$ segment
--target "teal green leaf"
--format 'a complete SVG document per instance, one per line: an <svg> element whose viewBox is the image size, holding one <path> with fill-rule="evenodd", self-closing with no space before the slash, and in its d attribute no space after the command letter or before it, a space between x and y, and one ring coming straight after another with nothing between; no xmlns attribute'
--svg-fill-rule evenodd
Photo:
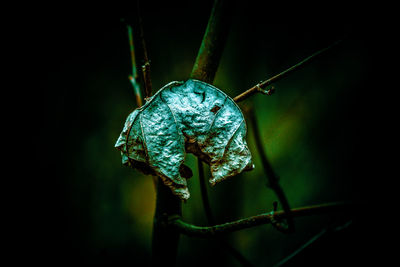
<svg viewBox="0 0 400 267"><path fill-rule="evenodd" d="M184 164L186 153L192 153L210 166L211 174L210 183L214 185L245 170L250 170L254 168L246 141L246 124L242 112L232 99L219 89L209 84L192 79L185 82L172 82L163 87L142 106L128 115L122 132L115 145L117 149L121 151L122 163L137 169L145 173L159 176L166 185L170 187L174 194L185 200L190 196L187 186L187 168Z"/></svg>

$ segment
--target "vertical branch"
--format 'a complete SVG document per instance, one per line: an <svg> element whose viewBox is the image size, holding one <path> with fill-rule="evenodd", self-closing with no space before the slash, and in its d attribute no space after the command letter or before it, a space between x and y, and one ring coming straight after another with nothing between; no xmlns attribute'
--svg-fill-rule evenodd
<svg viewBox="0 0 400 267"><path fill-rule="evenodd" d="M176 257L179 240L179 232L170 226L165 225L169 215L181 215L181 201L177 196L173 195L171 191L162 181L158 181L156 191L157 192L156 199L156 206L154 218L152 238L152 266L174 266L176 261Z"/></svg>
<svg viewBox="0 0 400 267"><path fill-rule="evenodd" d="M214 4L208 24L191 74L191 78L200 80L208 83L212 83L214 79L222 54L227 39L228 33L232 18L233 8L234 8L233 1L223 0L216 0Z"/></svg>
<svg viewBox="0 0 400 267"><path fill-rule="evenodd" d="M219 64L226 41L233 11L233 5L226 0L215 0L205 33L202 40L196 60L191 73L191 78L203 81L209 83L213 83L214 78ZM202 193L202 199L207 216L211 214L204 177L203 169L201 160L198 158L199 176ZM213 221L212 217L207 217L209 221Z"/></svg>
<svg viewBox="0 0 400 267"><path fill-rule="evenodd" d="M153 176L153 183L155 187L156 195L156 203L155 212L153 220L152 241L152 262L151 266L174 266L176 262L176 258L180 235L178 231L169 226L166 225L167 218L172 215L177 215L181 216L181 201L177 196L173 195L170 189L161 181L159 177ZM142 66L143 78L145 90L145 99L152 95L152 85L150 71L150 63L148 56L144 35L142 18L140 12L139 0L137 0L137 16L139 21L138 25L144 60L144 65ZM129 41L133 50L133 39L132 36ZM131 49L132 58L134 59L134 54Z"/></svg>
<svg viewBox="0 0 400 267"><path fill-rule="evenodd" d="M213 83L214 78L218 67L227 38L232 16L234 5L227 0L215 0L207 26L205 33L202 40L196 60L191 73L191 78L203 81L209 83ZM210 215L212 210L210 210L203 170L201 159L198 159L199 172L199 176L204 207L206 211L206 215ZM211 215L207 220L212 221Z"/></svg>
<svg viewBox="0 0 400 267"><path fill-rule="evenodd" d="M282 225L278 224L275 225L280 231L285 232L294 232L294 222L292 217L289 203L283 190L279 183L279 179L272 167L265 153L263 144L261 140L260 133L257 121L254 112L253 108L248 108L248 112L249 116L252 126L252 132L253 132L257 150L260 156L263 167L268 180L267 185L270 188L274 191L280 202L284 211L287 215L286 219L287 221L287 227L283 227Z"/></svg>
<svg viewBox="0 0 400 267"><path fill-rule="evenodd" d="M145 89L145 99L151 96L152 88L150 73L150 65L147 52L146 44L144 38L144 33L142 23L142 17L141 19L139 0L137 0L137 14L139 21L138 25L139 31L142 47L145 63L142 67L143 77ZM131 49L131 55L133 67L133 71L135 79L135 83L131 82L134 84L136 99L137 99L138 107L142 106L142 100L141 91L138 83L137 82L137 77L138 77L134 50L132 29L128 24L129 41ZM157 177L153 176L153 184L156 190L157 181Z"/></svg>
<svg viewBox="0 0 400 267"><path fill-rule="evenodd" d="M151 71L150 70L150 63L148 62L146 62L142 67L144 81L145 89L145 94L146 98L152 96L152 84L150 76Z"/></svg>
<svg viewBox="0 0 400 267"><path fill-rule="evenodd" d="M234 3L227 0L215 0L213 7L203 39L194 65L191 74L191 78L203 81L212 84L215 77L227 38L232 18ZM211 209L207 194L207 187L202 164L202 161L198 158L199 180L203 205L208 223L214 226L215 222ZM225 249L243 265L241 266L252 266L252 264L238 251L222 239L218 239Z"/></svg>
<svg viewBox="0 0 400 267"><path fill-rule="evenodd" d="M230 23L231 12L233 7L229 4L227 0L216 0L213 7L208 23L206 31L201 44L197 58L192 71L191 78L201 80L210 83L213 81L225 44ZM158 182L157 189L157 199L154 224L153 229L153 241L152 245L153 257L153 262L157 265L162 265L169 266L174 265L177 252L179 237L179 232L173 231L172 227L165 227L159 222L164 216L181 215L181 208L179 199L175 196L166 188L162 182Z"/></svg>
<svg viewBox="0 0 400 267"><path fill-rule="evenodd" d="M179 233L172 229L167 228L163 225L164 217L173 214L181 215L181 203L179 199L171 193L169 188L168 188L160 181L158 181L159 177L153 177L153 181L156 191L156 205L153 225L152 242L152 266L161 266L166 262L168 266L175 264L176 259L176 255L179 239ZM139 21L139 28L145 62L145 66L142 66L144 84L145 86L145 96L147 97L151 96L151 87L150 66L148 58L146 45L144 40L144 36L142 24L142 20L140 14L139 1L137 1L137 9ZM132 74L129 78L133 86L138 106L142 106L142 99L139 85L137 81L138 76L137 71L133 35L131 26L127 25L132 65Z"/></svg>
<svg viewBox="0 0 400 267"><path fill-rule="evenodd" d="M210 204L207 193L207 188L206 179L204 173L203 165L201 160L198 160L199 179L201 196L203 204L204 212L205 212L207 221L209 225L214 225L215 223Z"/></svg>
<svg viewBox="0 0 400 267"><path fill-rule="evenodd" d="M137 72L136 61L134 45L132 29L131 25L127 25L128 36L129 42L130 51L132 67L132 74L128 77L133 87L137 105L138 107L142 106L142 98L141 94L140 87L137 81L138 76Z"/></svg>
<svg viewBox="0 0 400 267"><path fill-rule="evenodd" d="M137 2L137 9L139 21L139 25L140 37L143 49L144 64L142 67L144 86L145 84L145 97L147 98L151 96L152 94L152 87L151 76L150 65L150 61L148 57L147 48L145 41L144 35L142 18L140 12L140 5L138 0Z"/></svg>

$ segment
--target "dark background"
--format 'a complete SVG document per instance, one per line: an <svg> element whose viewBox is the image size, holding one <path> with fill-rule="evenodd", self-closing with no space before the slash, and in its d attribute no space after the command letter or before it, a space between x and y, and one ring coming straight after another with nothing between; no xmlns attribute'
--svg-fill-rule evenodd
<svg viewBox="0 0 400 267"><path fill-rule="evenodd" d="M374 160L369 156L374 147L368 135L378 127L374 108L380 108L380 103L372 99L374 90L371 80L375 60L373 56L374 44L370 39L377 31L374 24L368 23L366 14L339 6L319 7L318 12L304 11L295 12L254 2L239 2L237 6L228 40L214 84L232 97L291 66L316 51L342 38L342 43L313 62L275 85L277 92L272 96L255 95L244 103L254 106L267 153L277 173L292 207L339 201L353 201L355 207L352 216L333 214L296 219L297 232L290 235L281 234L269 225L229 234L229 242L257 266L268 266L276 263L329 225L343 224L351 219L353 223L343 231L326 235L291 262L294 266L303 263L313 266L335 265L344 261L355 264L363 260L372 260L369 253L375 245L365 234L359 214L373 206L362 194L371 190L371 179L368 175L372 170ZM26 183L29 199L21 201L25 211L24 220L30 221L25 228L27 232L15 246L32 260L54 264L76 263L148 265L150 257L151 231L155 200L154 189L150 178L121 165L119 153L113 147L127 115L137 106L128 77L131 67L126 29L121 19L135 23L136 6L128 6L98 6L84 7L76 5L52 7L36 6L27 12L23 47L32 52L23 65L28 66L35 79L27 94L34 104L30 111L35 142L30 151L32 157L29 161L38 169L38 179ZM144 31L151 63L154 91L173 80L184 80L189 77L207 22L212 5L211 1L187 4L174 2L162 3L150 1L142 4ZM251 133L252 127L248 124L248 141L257 168L209 189L212 207L218 223L270 211L275 197L272 191L265 187L265 179ZM182 236L178 256L178 266L210 264L216 258L226 265L238 266L237 262L214 241ZM195 174L189 182L191 197L183 207L185 221L200 225L206 224L199 193L195 158L189 154L187 162Z"/></svg>

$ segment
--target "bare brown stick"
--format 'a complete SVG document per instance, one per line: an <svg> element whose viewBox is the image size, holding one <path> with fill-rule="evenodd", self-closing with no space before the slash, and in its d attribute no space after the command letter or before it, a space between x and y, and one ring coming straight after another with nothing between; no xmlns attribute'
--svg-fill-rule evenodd
<svg viewBox="0 0 400 267"><path fill-rule="evenodd" d="M276 219L282 219L287 218L287 213L282 210L281 211L265 213L258 215L222 224L211 226L207 226L205 227L192 225L181 220L179 216L170 217L168 224L173 225L175 229L181 233L189 236L206 237L217 236L265 224L269 224ZM342 202L344 203L333 203L297 208L291 210L291 216L296 217L308 216L313 215L317 215L325 213L349 211L351 210L351 204Z"/></svg>
<svg viewBox="0 0 400 267"><path fill-rule="evenodd" d="M140 38L142 43L144 62L145 62L143 66L142 67L144 86L145 84L145 98L151 97L152 93L151 71L150 69L150 61L148 57L147 48L144 36L143 23L142 18L140 12L140 5L138 0L137 3L137 11L138 15L139 23Z"/></svg>
<svg viewBox="0 0 400 267"><path fill-rule="evenodd" d="M291 67L284 71L254 86L246 91L235 97L232 99L236 102L239 102L244 100L257 93L261 93L269 95L274 91L270 90L264 90L265 88L273 83L278 81L285 77L289 74L296 70L297 70L301 67L303 67L308 63L331 48L335 46L341 42L341 40L337 41L331 45L321 50L320 50Z"/></svg>
<svg viewBox="0 0 400 267"><path fill-rule="evenodd" d="M150 70L150 64L151 63L147 62L142 66L143 78L144 78L145 92L146 98L152 96L152 84L150 76L151 71Z"/></svg>
<svg viewBox="0 0 400 267"><path fill-rule="evenodd" d="M281 204L284 211L287 212L286 218L287 222L287 227L279 223L274 224L279 231L287 233L294 232L294 228L295 228L293 219L290 214L290 206L286 196L282 188L279 183L279 179L268 159L259 133L260 133L255 113L252 107L246 109L249 116L251 123L255 141L258 153L259 153L262 165L267 178L267 186L273 190L278 198Z"/></svg>

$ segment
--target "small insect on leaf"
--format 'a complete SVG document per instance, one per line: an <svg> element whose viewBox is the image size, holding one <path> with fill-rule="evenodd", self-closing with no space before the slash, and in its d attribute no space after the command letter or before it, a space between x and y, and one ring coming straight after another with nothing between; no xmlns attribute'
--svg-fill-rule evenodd
<svg viewBox="0 0 400 267"><path fill-rule="evenodd" d="M210 183L214 185L245 170L250 170L254 168L246 141L246 125L242 112L232 99L219 89L209 84L196 80L191 79L185 82L172 82L163 87L142 106L128 115L123 130L114 147L121 151L122 163L138 169L144 173L160 176L166 186L169 186L174 194L185 200L190 197L186 179L192 176L191 170L184 163L186 153L192 153L210 166L211 174Z"/></svg>

